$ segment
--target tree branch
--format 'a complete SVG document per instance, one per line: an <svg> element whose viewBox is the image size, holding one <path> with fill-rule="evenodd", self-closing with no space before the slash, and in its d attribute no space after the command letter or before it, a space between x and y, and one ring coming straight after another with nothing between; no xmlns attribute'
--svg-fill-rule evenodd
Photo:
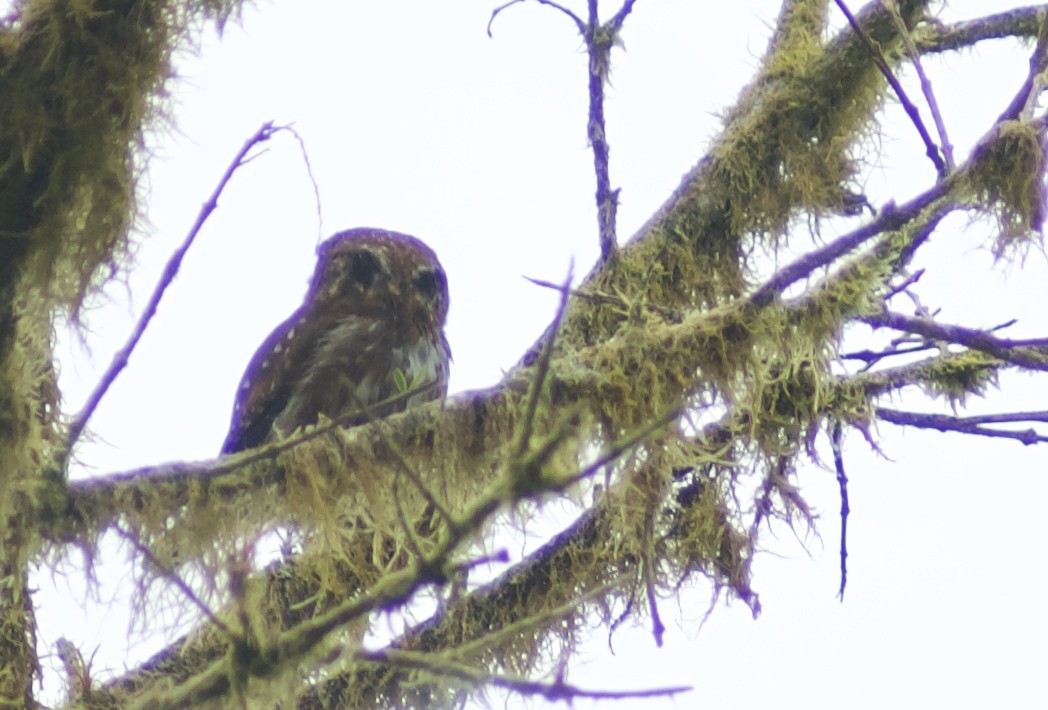
<svg viewBox="0 0 1048 710"><path fill-rule="evenodd" d="M1017 440L1027 446L1035 444L1048 442L1048 437L1040 434L1033 428L1021 431L993 429L982 426L979 418L967 418L936 414L909 412L883 408L878 408L874 411L879 419L901 426L908 426L925 429L932 429L943 432L955 432L970 435ZM1021 421L1008 418L1000 421ZM1046 418L1038 418L1040 422Z"/></svg>
<svg viewBox="0 0 1048 710"><path fill-rule="evenodd" d="M902 314L886 311L880 315L860 317L859 320L875 328L886 327L906 332L917 334L929 339L959 344L1027 369L1048 371L1048 340L1045 345L1033 346L1029 345L1030 341L1013 341L993 336L986 332L959 326L943 324L924 318L906 316Z"/></svg>
<svg viewBox="0 0 1048 710"><path fill-rule="evenodd" d="M947 25L928 23L923 26L915 38L915 44L921 53L937 53L962 49L971 47L980 42L997 39L1012 38L1028 39L1037 37L1041 27L1043 17L1048 11L1048 5L1041 5L1019 8L975 19Z"/></svg>

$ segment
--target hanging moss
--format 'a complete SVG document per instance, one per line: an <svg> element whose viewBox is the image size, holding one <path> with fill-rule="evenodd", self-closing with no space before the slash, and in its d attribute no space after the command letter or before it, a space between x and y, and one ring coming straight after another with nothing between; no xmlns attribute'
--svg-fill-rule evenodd
<svg viewBox="0 0 1048 710"><path fill-rule="evenodd" d="M1040 239L1046 212L1045 175L1046 164L1043 129L1024 121L1013 120L1000 123L992 136L979 147L973 156L975 168L969 175L971 189L981 207L994 216L998 225L993 251L997 257L1005 257Z"/></svg>
<svg viewBox="0 0 1048 710"><path fill-rule="evenodd" d="M126 257L129 235L136 216L137 189L145 161L143 132L150 123L164 116L172 53L187 40L186 32L207 16L222 24L240 3L235 0L198 0L194 2L155 2L147 0L39 0L17 4L11 18L0 31L0 263L21 265L30 286L45 291L57 304L75 310L91 287L114 273Z"/></svg>

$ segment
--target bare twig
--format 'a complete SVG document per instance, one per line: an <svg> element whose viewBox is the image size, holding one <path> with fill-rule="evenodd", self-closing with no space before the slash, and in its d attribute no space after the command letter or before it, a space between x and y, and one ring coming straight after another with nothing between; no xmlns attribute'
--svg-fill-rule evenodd
<svg viewBox="0 0 1048 710"><path fill-rule="evenodd" d="M127 365L130 357L156 312L160 301L178 273L182 260L209 216L217 208L219 197L237 169L250 160L248 154L255 146L268 140L282 128L274 128L272 122L267 122L260 127L243 145L227 168L215 189L201 208L194 223L184 241L168 260L163 273L148 302L125 345L114 354L112 361L80 411L71 421L61 459L63 464L82 433L88 421L116 378Z"/></svg>
<svg viewBox="0 0 1048 710"><path fill-rule="evenodd" d="M893 424L925 429L931 429L943 432L954 432L971 435L1017 440L1027 446L1035 444L1048 442L1048 437L1040 434L1032 428L1024 431L1002 430L983 427L979 422L972 422L970 418L964 418L945 415L910 412L881 408L877 408L875 412L878 418ZM1001 420L1005 421L1019 421L1017 420Z"/></svg>
<svg viewBox="0 0 1048 710"><path fill-rule="evenodd" d="M594 158L594 165L597 182L596 199L601 260L607 262L614 254L617 244L616 229L619 189L612 189L610 182L610 149L606 135L604 111L604 89L610 72L612 48L619 42L619 33L626 18L632 10L635 0L627 0L613 18L602 26L599 21L597 0L588 0L589 20L584 36L589 56L589 116L587 124L587 133Z"/></svg>
<svg viewBox="0 0 1048 710"><path fill-rule="evenodd" d="M886 327L906 332L917 334L929 339L959 344L1028 369L1048 371L1048 354L1044 350L1048 340L1036 340L1014 341L993 336L984 331L953 325L942 324L926 318L909 316L887 311L875 316L865 316L858 319L874 327Z"/></svg>
<svg viewBox="0 0 1048 710"><path fill-rule="evenodd" d="M630 691L585 690L564 683L559 678L551 683L538 682L526 678L491 674L483 670L433 654L388 649L375 651L358 651L354 655L357 660L365 661L414 670L422 670L432 674L480 685L490 685L507 689L519 694L539 696L551 701L571 701L578 698L609 699L644 698L671 696L693 690L690 686Z"/></svg>
<svg viewBox="0 0 1048 710"><path fill-rule="evenodd" d="M954 417L955 421L965 424L990 424L1005 423L1028 422L1035 421L1048 423L1048 411L1036 411L1014 412L996 414L980 415L976 415L961 417Z"/></svg>
<svg viewBox="0 0 1048 710"><path fill-rule="evenodd" d="M940 153L939 149L935 144L921 118L919 110L910 99L889 66L880 48L863 28L848 8L844 0L835 0L837 5L845 16L853 29L870 51L871 57L899 99L901 104L915 126L925 146L926 154L932 162L940 178L944 178L948 174L947 167ZM896 14L893 9L892 14Z"/></svg>
<svg viewBox="0 0 1048 710"><path fill-rule="evenodd" d="M399 490L399 478L394 475L391 485L391 496L393 499L397 520L401 527L411 555L417 560L422 559L423 554L416 538L415 532L407 521L407 517L400 499Z"/></svg>
<svg viewBox="0 0 1048 710"><path fill-rule="evenodd" d="M839 357L846 360L858 360L870 364L875 364L883 359L900 355L926 351L936 347L925 343L908 347L894 347L879 351L865 350L857 351L841 354Z"/></svg>
<svg viewBox="0 0 1048 710"><path fill-rule="evenodd" d="M662 647L665 630L665 626L661 618L658 607L655 582L655 562L654 539L655 514L656 504L648 510L645 522L645 543L642 552L642 561L643 567L642 572L652 623L652 632L657 647Z"/></svg>
<svg viewBox="0 0 1048 710"><path fill-rule="evenodd" d="M633 10L636 0L625 0L620 8L610 20L601 25L598 10L598 0L587 0L588 14L586 22L569 9L551 0L536 0L541 4L551 7L568 16L575 24L587 47L589 111L587 125L587 135L593 154L597 187L595 196L597 209L598 233L602 263L613 257L617 246L616 223L619 189L610 187L610 149L606 136L604 109L604 89L607 82L611 64L610 58L612 49L620 43L619 33L626 19ZM491 36L491 24L500 12L525 0L511 0L494 10L488 25L488 35Z"/></svg>
<svg viewBox="0 0 1048 710"><path fill-rule="evenodd" d="M621 297L583 289L568 289L571 295L591 302L609 305L622 309L628 308L626 301ZM643 307L660 316L669 322L680 322L682 317L680 313L646 301ZM538 286L559 291L563 291L563 285L535 278L524 276L524 279Z"/></svg>
<svg viewBox="0 0 1048 710"><path fill-rule="evenodd" d="M883 301L887 301L916 283L925 275L926 269L921 268L905 278L902 282L893 286L887 291L883 297Z"/></svg>
<svg viewBox="0 0 1048 710"><path fill-rule="evenodd" d="M586 25L576 14L569 9L557 3L550 0L535 0L540 4L551 7L563 13L573 20L578 28L580 34L585 34L586 30ZM511 0L493 10L493 11L487 27L487 33L489 37L493 37L491 27L497 15L511 6L520 3L525 2L525 0Z"/></svg>
<svg viewBox="0 0 1048 710"><path fill-rule="evenodd" d="M847 581L847 523L850 510L848 492L848 480L844 466L842 446L842 424L837 420L833 426L831 433L831 448L833 453L836 475L839 486L841 505L840 513L841 521L840 552L839 550L841 576L838 597L842 603Z"/></svg>
<svg viewBox="0 0 1048 710"><path fill-rule="evenodd" d="M573 264L572 264L561 290L561 296L555 316L547 331L546 339L536 365L536 370L527 395L527 404L524 416L515 445L517 456L522 458L526 453L530 444L539 401L550 370L555 343L559 330L560 324L566 310L570 291L570 285L573 278Z"/></svg>
<svg viewBox="0 0 1048 710"><path fill-rule="evenodd" d="M944 121L935 96L931 83L926 74L914 41L901 16L896 0L884 0L885 4L890 13L920 81L922 92L926 100L938 133L946 170L951 173L955 167L953 152L953 147L949 140Z"/></svg>
<svg viewBox="0 0 1048 710"><path fill-rule="evenodd" d="M1039 89L1043 84L1042 74L1048 66L1048 22L1042 21L1037 39L1037 44L1029 61L1030 69L1022 85L1007 108L1002 113L998 120L1000 122L1007 120L1016 120L1028 112L1036 101Z"/></svg>
<svg viewBox="0 0 1048 710"><path fill-rule="evenodd" d="M312 168L311 162L305 142L301 135L290 124L276 130L285 130L292 134L299 146L309 179L313 188L318 222L318 244L323 238L323 226L322 207L318 182L315 178Z"/></svg>

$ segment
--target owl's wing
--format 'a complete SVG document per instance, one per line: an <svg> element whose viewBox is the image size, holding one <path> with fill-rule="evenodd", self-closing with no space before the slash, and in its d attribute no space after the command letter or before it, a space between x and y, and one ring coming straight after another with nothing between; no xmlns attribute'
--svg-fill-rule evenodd
<svg viewBox="0 0 1048 710"><path fill-rule="evenodd" d="M238 386L229 431L221 449L221 454L229 454L262 445L269 435L274 421L283 410L295 386L301 365L309 357L313 339L303 331L305 308L301 307L275 329L260 346L252 358Z"/></svg>

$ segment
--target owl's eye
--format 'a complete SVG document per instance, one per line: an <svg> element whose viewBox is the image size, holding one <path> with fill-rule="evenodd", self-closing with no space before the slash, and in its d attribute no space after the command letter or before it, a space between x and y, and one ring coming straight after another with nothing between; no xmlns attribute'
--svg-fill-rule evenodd
<svg viewBox="0 0 1048 710"><path fill-rule="evenodd" d="M427 269L417 274L415 278L415 283L416 287L421 294L428 298L433 298L438 294L443 282L443 274L437 272L433 270Z"/></svg>
<svg viewBox="0 0 1048 710"><path fill-rule="evenodd" d="M370 288L374 283L377 276L381 274L383 269L381 261L372 251L360 250L347 255L347 265L346 272L350 280L366 289Z"/></svg>

